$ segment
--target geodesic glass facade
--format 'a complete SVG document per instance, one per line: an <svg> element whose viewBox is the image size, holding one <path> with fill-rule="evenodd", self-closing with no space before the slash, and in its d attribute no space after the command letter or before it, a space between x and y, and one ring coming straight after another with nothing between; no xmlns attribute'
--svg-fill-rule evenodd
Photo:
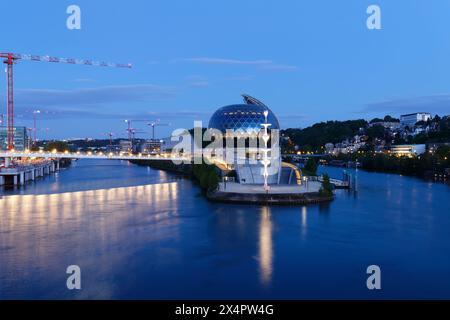
<svg viewBox="0 0 450 320"><path fill-rule="evenodd" d="M260 131L262 127L261 124L265 122L264 111L268 110L268 123L272 124L270 129L279 129L279 123L273 112L265 106L261 105L240 104L223 107L217 110L210 119L209 128L214 128L226 134L226 130L231 130L235 133L256 134Z"/></svg>

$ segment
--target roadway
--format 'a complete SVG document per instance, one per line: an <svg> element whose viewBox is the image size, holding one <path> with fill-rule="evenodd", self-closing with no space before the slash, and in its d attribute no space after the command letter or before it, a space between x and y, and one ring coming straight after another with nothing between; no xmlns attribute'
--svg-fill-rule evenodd
<svg viewBox="0 0 450 320"><path fill-rule="evenodd" d="M132 155L125 153L115 154L117 153L101 153L103 152L96 153L90 152L84 153L78 152L74 153L68 152L35 152L13 151L0 151L0 158L34 158L57 159L94 159L117 160L153 160L176 161L183 161L190 160L190 157L174 157L170 155L166 154L160 155L144 155L142 154Z"/></svg>

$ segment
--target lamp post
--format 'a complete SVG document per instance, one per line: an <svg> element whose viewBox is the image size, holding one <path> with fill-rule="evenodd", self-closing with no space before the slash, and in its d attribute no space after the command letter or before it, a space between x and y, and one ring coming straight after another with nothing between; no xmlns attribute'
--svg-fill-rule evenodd
<svg viewBox="0 0 450 320"><path fill-rule="evenodd" d="M268 166L270 165L270 161L268 157L268 153L271 149L268 149L268 142L270 137L268 133L268 127L272 126L268 122L268 112L267 110L262 114L264 114L265 122L260 125L264 128L264 132L262 136L264 143L264 147L261 151L263 152L263 157L261 161L263 165L264 189L267 193L269 189L268 182Z"/></svg>
<svg viewBox="0 0 450 320"><path fill-rule="evenodd" d="M34 133L33 146L35 146L37 141L37 136L36 132L37 130L36 121L37 123L36 119L36 115L39 114L40 114L40 110L34 110L33 113L33 129Z"/></svg>

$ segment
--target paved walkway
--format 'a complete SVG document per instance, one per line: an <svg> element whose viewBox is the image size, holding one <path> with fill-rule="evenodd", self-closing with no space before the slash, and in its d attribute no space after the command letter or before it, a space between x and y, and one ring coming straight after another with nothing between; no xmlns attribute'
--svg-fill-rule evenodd
<svg viewBox="0 0 450 320"><path fill-rule="evenodd" d="M294 185L274 185L270 186L269 194L293 194L314 192L318 192L321 186L321 182L312 181L307 182L307 188L304 182L302 186ZM242 184L231 182L227 182L226 185L223 182L218 184L221 192L253 194L266 193L262 185Z"/></svg>

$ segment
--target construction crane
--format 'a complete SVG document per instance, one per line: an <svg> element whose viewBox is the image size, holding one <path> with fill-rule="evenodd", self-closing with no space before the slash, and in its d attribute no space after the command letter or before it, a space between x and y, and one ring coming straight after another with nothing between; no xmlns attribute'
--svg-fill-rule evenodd
<svg viewBox="0 0 450 320"><path fill-rule="evenodd" d="M132 127L132 121L130 120L125 120L125 123L127 123L127 129L126 129L128 136L128 140L131 141Z"/></svg>
<svg viewBox="0 0 450 320"><path fill-rule="evenodd" d="M166 123L160 123L159 120L156 121L148 123L149 127L150 125L152 129L152 140L155 140L155 127L160 126L170 126L170 124Z"/></svg>
<svg viewBox="0 0 450 320"><path fill-rule="evenodd" d="M112 151L113 145L113 137L115 134L111 132L106 133L104 134L109 137L109 139L110 145L109 143L110 152Z"/></svg>
<svg viewBox="0 0 450 320"><path fill-rule="evenodd" d="M131 68L132 64L121 64L102 62L98 62L90 60L84 60L68 58L60 58L48 56L43 56L26 54L4 53L0 52L0 59L4 59L3 63L7 64L7 140L8 150L12 150L14 147L14 106L13 73L13 66L20 60L43 62L62 63L106 67Z"/></svg>
<svg viewBox="0 0 450 320"><path fill-rule="evenodd" d="M50 131L50 128L36 128L36 126L35 126L31 128L27 128L28 132L29 147L27 147L31 150L32 148L37 146L37 142L36 135L37 131L42 132L46 132ZM34 134L34 139L33 137Z"/></svg>
<svg viewBox="0 0 450 320"><path fill-rule="evenodd" d="M129 141L133 141L131 140L135 138L134 137L133 134L138 133L144 133L142 132L137 132L135 128L133 128L132 123L135 122L148 122L152 120L134 119L128 119L124 121L127 123L127 128L126 130L128 134L128 137Z"/></svg>
<svg viewBox="0 0 450 320"><path fill-rule="evenodd" d="M148 133L142 130L132 129L132 137L133 141L135 139L135 135L138 134L143 134Z"/></svg>

